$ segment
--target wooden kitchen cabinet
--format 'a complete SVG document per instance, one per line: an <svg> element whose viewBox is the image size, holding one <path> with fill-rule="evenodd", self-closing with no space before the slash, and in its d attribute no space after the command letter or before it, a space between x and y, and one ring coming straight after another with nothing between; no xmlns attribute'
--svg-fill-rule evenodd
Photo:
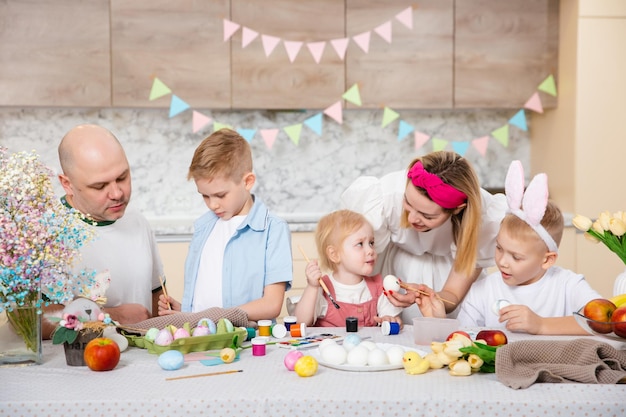
<svg viewBox="0 0 626 417"><path fill-rule="evenodd" d="M74 0L5 0L0 2L0 106L68 106L107 107L111 105L110 89L109 0L91 0L78 3Z"/></svg>
<svg viewBox="0 0 626 417"><path fill-rule="evenodd" d="M231 103L230 90L230 44L223 41L223 18L229 18L230 0L193 1L189 0L170 1L160 0L111 0L111 46L113 85L112 92L113 106L126 107L169 107L169 100L148 101L154 75L170 88L174 94L195 108L229 108Z"/></svg>
<svg viewBox="0 0 626 417"><path fill-rule="evenodd" d="M232 61L232 109L322 109L336 102L346 90L345 79L345 65L328 42L319 64L315 62L306 45L307 42L327 41L345 37L345 17L344 2L335 0L264 0L239 0L231 2L232 12L232 21L242 26L238 32L231 39ZM266 57L261 38L263 34L281 39L270 55ZM282 41L304 42L292 64ZM258 32L258 37L245 48L241 47L243 27Z"/></svg>
<svg viewBox="0 0 626 417"><path fill-rule="evenodd" d="M378 108L388 106L397 109L436 108L451 108L453 104L453 64L454 4L453 0L423 0L416 5L415 2L404 0L346 0L347 10L347 34L352 37L368 30L372 30L369 53L364 52L353 44L349 47L346 63L346 77L348 86L359 83L363 108ZM395 19L395 15L410 6L417 6L413 11L413 29L408 28ZM388 42L375 33L372 29L390 20L392 21L392 43ZM350 103L347 107L356 107Z"/></svg>
<svg viewBox="0 0 626 417"><path fill-rule="evenodd" d="M464 0L455 2L454 108L520 108L537 89L538 85L550 74L556 75L558 62L558 0ZM542 95L543 107L554 107L557 99L548 95Z"/></svg>

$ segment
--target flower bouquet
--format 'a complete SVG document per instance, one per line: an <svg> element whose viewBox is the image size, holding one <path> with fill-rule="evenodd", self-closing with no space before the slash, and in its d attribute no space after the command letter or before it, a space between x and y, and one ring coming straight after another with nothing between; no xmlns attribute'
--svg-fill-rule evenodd
<svg viewBox="0 0 626 417"><path fill-rule="evenodd" d="M79 248L93 237L93 233L86 227L79 212L65 207L55 195L51 181L53 172L42 163L34 152L21 152L9 154L6 149L0 147L0 238L0 313L5 312L9 324L22 341L26 351L25 355L34 354L34 359L24 359L24 352L3 344L5 337L0 338L0 364L31 362L39 363L41 359L41 306L53 303L65 303L81 293L84 287L91 285L93 274L85 271L73 272L72 265L80 255Z"/></svg>
<svg viewBox="0 0 626 417"><path fill-rule="evenodd" d="M587 217L580 215L576 215L573 220L573 225L579 230L585 232L585 238L595 243L602 242L626 264L626 237L624 236L626 232L626 212L617 212L612 215L607 211L601 213L597 220L593 221Z"/></svg>

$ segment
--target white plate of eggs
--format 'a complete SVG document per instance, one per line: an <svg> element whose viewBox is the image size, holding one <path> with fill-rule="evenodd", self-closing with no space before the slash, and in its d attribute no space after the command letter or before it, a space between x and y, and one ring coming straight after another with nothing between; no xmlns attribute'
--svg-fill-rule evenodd
<svg viewBox="0 0 626 417"><path fill-rule="evenodd" d="M415 348L385 343L378 343L368 340L363 340L356 334L350 334L344 338L343 343L339 343L332 339L328 339L321 342L317 349L312 353L321 365L331 368L345 371L360 372L369 372L402 369L404 353L410 350L418 352L422 357L427 353Z"/></svg>

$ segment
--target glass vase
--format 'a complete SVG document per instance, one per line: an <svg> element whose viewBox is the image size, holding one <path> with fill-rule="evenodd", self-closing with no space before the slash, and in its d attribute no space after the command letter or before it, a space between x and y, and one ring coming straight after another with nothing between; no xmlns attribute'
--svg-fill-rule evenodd
<svg viewBox="0 0 626 417"><path fill-rule="evenodd" d="M41 325L42 316L37 307L33 306L15 306L5 309L0 315L0 366L23 366L34 365L42 363L42 348Z"/></svg>
<svg viewBox="0 0 626 417"><path fill-rule="evenodd" d="M622 294L626 294L626 270L625 270L616 277L614 284L613 292L613 296L621 295Z"/></svg>

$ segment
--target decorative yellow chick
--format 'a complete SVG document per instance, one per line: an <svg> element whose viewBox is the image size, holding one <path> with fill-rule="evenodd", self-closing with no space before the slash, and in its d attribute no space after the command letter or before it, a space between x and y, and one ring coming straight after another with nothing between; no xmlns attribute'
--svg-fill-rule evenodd
<svg viewBox="0 0 626 417"><path fill-rule="evenodd" d="M404 354L403 359L403 365L406 373L411 375L422 374L426 372L430 367L429 361L421 357L417 352L413 351L409 351Z"/></svg>

